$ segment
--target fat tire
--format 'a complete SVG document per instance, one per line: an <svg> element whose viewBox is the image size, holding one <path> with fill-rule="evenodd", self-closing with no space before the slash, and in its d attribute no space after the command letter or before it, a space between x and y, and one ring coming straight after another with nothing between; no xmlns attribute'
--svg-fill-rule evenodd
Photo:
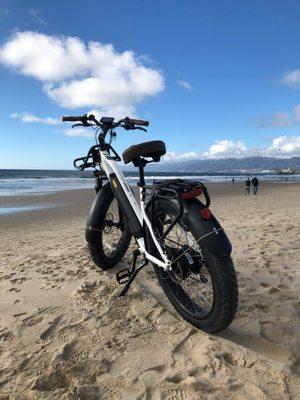
<svg viewBox="0 0 300 400"><path fill-rule="evenodd" d="M185 310L173 294L165 278L163 278L160 267L153 265L156 275L161 286L168 299L179 314L187 321L197 328L209 333L216 333L225 329L230 325L234 318L237 310L238 302L238 287L236 274L230 254L224 257L218 257L209 252L207 248L202 248L202 243L200 246L209 264L211 276L213 281L215 298L211 312L206 318L195 318ZM183 222L195 237L200 237L201 233L197 231L197 223L201 224L201 219L200 215L194 215L190 214L183 217ZM178 206L171 201L166 199L157 201L156 210L163 210L171 212L178 212ZM152 254L155 254L155 248L147 232L147 242Z"/></svg>
<svg viewBox="0 0 300 400"><path fill-rule="evenodd" d="M130 229L125 219L125 227L121 238L116 248L116 253L115 251L114 257L107 257L104 251L103 247L102 234L101 229L95 232L93 241L88 243L88 247L89 251L94 263L100 268L104 270L108 270L113 268L117 263L121 261L125 254L129 246L132 236ZM97 222L97 226L102 227L108 210L112 202L115 198L109 183L103 186L98 196L100 196L99 203L101 206L100 208L99 219Z"/></svg>

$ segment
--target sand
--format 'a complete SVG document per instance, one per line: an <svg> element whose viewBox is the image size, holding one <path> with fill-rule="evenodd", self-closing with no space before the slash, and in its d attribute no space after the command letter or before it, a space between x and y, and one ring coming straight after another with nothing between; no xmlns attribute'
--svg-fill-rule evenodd
<svg viewBox="0 0 300 400"><path fill-rule="evenodd" d="M230 327L219 335L209 335L195 329L179 317L167 300L157 282L151 266L140 274L125 298L116 298L120 288L115 279L115 272L130 263L132 247L120 265L110 272L101 271L92 264L84 240L84 226L91 199L94 195L92 190L78 190L38 196L10 197L0 198L0 206L23 206L34 204L52 207L38 210L0 216L0 399L155 399L185 400L202 399L281 399L300 399L300 301L299 297L300 279L300 184L269 184L262 185L259 195L246 197L241 184L211 184L212 209L225 228L233 244L233 258L238 275L240 301L236 318Z"/></svg>

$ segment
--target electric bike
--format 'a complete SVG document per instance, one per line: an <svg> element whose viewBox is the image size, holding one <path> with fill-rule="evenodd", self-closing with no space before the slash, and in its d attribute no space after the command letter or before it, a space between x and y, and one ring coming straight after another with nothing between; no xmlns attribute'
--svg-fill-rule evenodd
<svg viewBox="0 0 300 400"><path fill-rule="evenodd" d="M119 166L120 157L112 146L112 141L116 136L117 127L128 131L137 129L145 131L150 122L126 117L116 122L114 118L103 117L99 120L92 115L62 117L63 121L76 122L74 126L93 127L95 130L96 144L90 148L86 156L74 160L74 167L81 171L87 168L94 168L95 185L96 195L86 224L86 238L91 256L95 264L103 270L111 269L123 259L133 236L137 247L133 254L132 267L119 271L116 275L118 283L124 285L119 295L124 296L137 275L150 262L153 266L157 278L165 294L175 309L184 319L197 328L213 334L227 328L234 318L238 303L238 290L236 274L230 254L232 249L231 244L224 230L209 208L210 198L207 188L202 182L190 180L178 179L154 180L151 185L146 184L144 170L148 163L158 162L166 152L165 143L159 140L150 141L131 146L123 152L123 160L126 165L132 162L139 171L139 198L137 200L132 188L128 184ZM143 259L138 266L138 258Z"/></svg>

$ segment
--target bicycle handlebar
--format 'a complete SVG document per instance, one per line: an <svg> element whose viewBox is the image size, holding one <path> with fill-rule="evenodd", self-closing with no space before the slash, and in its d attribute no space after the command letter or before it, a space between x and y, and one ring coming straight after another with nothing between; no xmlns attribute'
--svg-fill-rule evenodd
<svg viewBox="0 0 300 400"><path fill-rule="evenodd" d="M134 125L147 126L149 126L149 121L143 120L133 119L127 118L129 119L124 119L128 122Z"/></svg>
<svg viewBox="0 0 300 400"><path fill-rule="evenodd" d="M108 118L107 120L109 121L103 121L104 117L99 121L96 119L94 115L86 115L88 114L81 116L63 116L62 119L63 122L79 122L85 126L89 126L89 121L93 122L97 125L103 127L109 125L110 128L114 128L119 126L123 126L126 129L134 129L135 126L149 126L149 121L136 119L132 119L128 117L122 119L117 122L113 122L113 118ZM124 123L124 125L121 124Z"/></svg>
<svg viewBox="0 0 300 400"><path fill-rule="evenodd" d="M146 132L146 129L141 126L149 126L149 121L144 120L132 119L128 117L122 119L117 122L114 122L114 118L102 117L100 121L97 120L93 114L88 115L86 114L82 116L63 116L62 119L63 122L79 122L78 124L74 124L71 128L78 126L89 127L98 126L101 131L98 136L98 140L99 144L92 146L88 153L86 157L81 157L74 160L73 164L76 169L82 171L86 168L95 167L98 165L100 160L99 155L99 149L113 152L113 159L117 161L121 160L119 156L110 144L111 143L105 143L105 138L107 133L114 134L113 129L118 127L122 127L126 130L133 130L138 129L142 130Z"/></svg>
<svg viewBox="0 0 300 400"><path fill-rule="evenodd" d="M80 122L82 125L87 127L90 126L89 121L93 122L97 125L101 126L99 122L96 120L95 116L91 114L90 115L84 114L86 115L78 116L63 116L62 119L63 122Z"/></svg>
<svg viewBox="0 0 300 400"><path fill-rule="evenodd" d="M82 120L82 116L63 116L62 119L63 122L81 122Z"/></svg>

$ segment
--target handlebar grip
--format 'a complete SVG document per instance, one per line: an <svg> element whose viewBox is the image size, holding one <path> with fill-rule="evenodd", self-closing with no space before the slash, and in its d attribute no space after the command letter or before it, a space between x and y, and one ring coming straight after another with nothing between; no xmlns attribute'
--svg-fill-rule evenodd
<svg viewBox="0 0 300 400"><path fill-rule="evenodd" d="M63 116L62 119L63 122L81 122L82 120L82 116Z"/></svg>
<svg viewBox="0 0 300 400"><path fill-rule="evenodd" d="M134 124L135 125L145 126L149 126L149 121L143 120L134 119L130 119L130 122Z"/></svg>

